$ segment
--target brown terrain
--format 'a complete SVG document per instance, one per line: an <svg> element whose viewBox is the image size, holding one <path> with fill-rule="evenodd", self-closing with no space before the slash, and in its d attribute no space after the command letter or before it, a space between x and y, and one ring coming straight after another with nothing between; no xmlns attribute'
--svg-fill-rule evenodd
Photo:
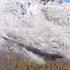
<svg viewBox="0 0 70 70"><path fill-rule="evenodd" d="M2 53L2 56L0 53L0 70L70 70L70 60L62 59L61 59L54 61L46 61L46 64L42 64L42 65L34 63L24 60L17 60L19 59L12 57L14 56L9 55L11 56L7 55L9 54L5 55ZM3 55L4 55L4 56L3 57Z"/></svg>

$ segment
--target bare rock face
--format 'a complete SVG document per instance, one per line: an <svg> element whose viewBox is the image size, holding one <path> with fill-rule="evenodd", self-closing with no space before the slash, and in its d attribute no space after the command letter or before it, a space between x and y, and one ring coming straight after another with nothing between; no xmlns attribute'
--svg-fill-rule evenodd
<svg viewBox="0 0 70 70"><path fill-rule="evenodd" d="M70 58L70 11L70 4L65 4L60 2L62 1L58 0L4 0L0 0L0 46L1 54L3 51L3 53L15 56L18 59L24 59L29 60L35 62L41 63L45 63L45 60L55 60L59 58L65 58L63 57Z"/></svg>

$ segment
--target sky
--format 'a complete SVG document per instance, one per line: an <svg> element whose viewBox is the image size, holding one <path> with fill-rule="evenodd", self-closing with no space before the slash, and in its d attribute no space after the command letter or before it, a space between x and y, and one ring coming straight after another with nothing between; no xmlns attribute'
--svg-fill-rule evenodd
<svg viewBox="0 0 70 70"><path fill-rule="evenodd" d="M64 0L65 2L69 2L70 4L70 0Z"/></svg>

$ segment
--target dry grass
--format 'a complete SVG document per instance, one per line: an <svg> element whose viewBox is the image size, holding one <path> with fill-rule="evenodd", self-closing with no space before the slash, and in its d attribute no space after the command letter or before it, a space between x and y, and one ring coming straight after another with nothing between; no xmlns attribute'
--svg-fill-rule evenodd
<svg viewBox="0 0 70 70"><path fill-rule="evenodd" d="M6 60L6 64L5 62L2 68L0 68L0 70L70 70L70 65L69 61L63 60L59 60L52 62L47 62L47 63L43 65L39 65L34 63L32 63L28 61L21 60L17 60L14 58L9 58Z"/></svg>

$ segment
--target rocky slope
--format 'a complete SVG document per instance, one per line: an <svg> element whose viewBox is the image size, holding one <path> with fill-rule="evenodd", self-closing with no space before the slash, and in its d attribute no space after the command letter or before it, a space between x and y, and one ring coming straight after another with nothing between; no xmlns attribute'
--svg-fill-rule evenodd
<svg viewBox="0 0 70 70"><path fill-rule="evenodd" d="M41 63L45 63L45 60L49 59L50 60L55 60L59 58L70 58L70 11L70 4L63 3L62 1L58 0L0 0L0 54L4 53L4 54L0 56L3 56L8 54L9 56L12 55L18 59L24 59L29 60L35 62Z"/></svg>

